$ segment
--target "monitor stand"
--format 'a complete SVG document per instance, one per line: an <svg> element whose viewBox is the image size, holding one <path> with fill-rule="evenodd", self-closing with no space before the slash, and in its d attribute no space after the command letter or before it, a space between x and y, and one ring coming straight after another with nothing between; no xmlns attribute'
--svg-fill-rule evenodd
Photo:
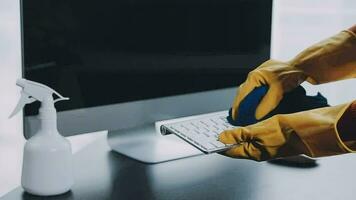
<svg viewBox="0 0 356 200"><path fill-rule="evenodd" d="M154 124L150 124L125 130L109 131L107 138L110 148L114 151L139 161L150 164L164 162L199 155L203 155L203 153L191 145L185 142L179 138L174 135L163 136L157 133Z"/></svg>

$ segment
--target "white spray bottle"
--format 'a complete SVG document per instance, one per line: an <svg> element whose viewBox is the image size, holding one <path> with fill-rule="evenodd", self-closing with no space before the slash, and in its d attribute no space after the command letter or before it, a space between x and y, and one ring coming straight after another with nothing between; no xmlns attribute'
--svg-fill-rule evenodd
<svg viewBox="0 0 356 200"><path fill-rule="evenodd" d="M15 109L10 116L11 117L20 111L27 104L29 104L37 100L41 102L41 106L39 110L39 118L41 122L40 128L38 132L26 142L24 149L22 174L22 178L21 182L22 186L26 192L36 195L46 196L53 195L57 195L69 191L73 184L72 159L71 145L67 139L60 135L57 129L57 114L54 105L56 102L69 99L62 96L57 92L50 88L42 84L24 79L18 79L16 84L24 89L21 92L21 97ZM52 94L56 94L59 98L54 100Z"/></svg>

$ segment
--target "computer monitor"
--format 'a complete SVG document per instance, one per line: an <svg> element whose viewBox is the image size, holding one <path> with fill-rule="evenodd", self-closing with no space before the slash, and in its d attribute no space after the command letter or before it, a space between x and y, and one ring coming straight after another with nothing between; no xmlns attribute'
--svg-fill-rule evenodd
<svg viewBox="0 0 356 200"><path fill-rule="evenodd" d="M248 72L269 58L270 50L272 0L149 0L107 0L103 1L79 0L74 1L68 0L59 1L53 0L22 0L22 39L24 78L49 85L63 95L70 97L71 101L59 102L56 106L58 113L58 128L61 134L67 136L102 130L125 130L150 125L159 120L228 109L236 92L236 87L245 79ZM31 137L38 128L39 124L36 116L39 104L25 107L25 138Z"/></svg>

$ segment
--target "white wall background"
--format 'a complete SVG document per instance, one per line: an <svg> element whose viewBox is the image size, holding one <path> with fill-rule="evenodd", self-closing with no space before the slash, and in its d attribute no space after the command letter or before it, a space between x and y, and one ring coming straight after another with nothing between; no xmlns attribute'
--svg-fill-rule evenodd
<svg viewBox="0 0 356 200"><path fill-rule="evenodd" d="M20 184L20 176L22 160L22 150L24 142L22 135L22 117L21 113L11 119L7 118L14 107L19 96L19 89L15 85L16 80L21 74L20 35L20 15L19 0L0 0L0 150L0 196L12 189ZM334 34L341 30L356 24L356 0L351 0L275 0L274 5L274 10L272 40L272 58L283 60L288 60L309 45ZM319 90L328 98L331 104L336 104L349 101L356 99L356 84L355 80L350 80L318 86L312 86L305 84L309 93L314 93ZM92 140L86 136L80 136L75 139L71 139L75 151L80 146Z"/></svg>
<svg viewBox="0 0 356 200"><path fill-rule="evenodd" d="M19 97L19 91L15 85L16 80L21 74L20 34L20 9L18 0L0 0L0 150L0 196L5 192L19 184L22 159L22 147L24 143L24 140L22 136L22 113L20 113L11 119L7 118L16 104L16 101Z"/></svg>

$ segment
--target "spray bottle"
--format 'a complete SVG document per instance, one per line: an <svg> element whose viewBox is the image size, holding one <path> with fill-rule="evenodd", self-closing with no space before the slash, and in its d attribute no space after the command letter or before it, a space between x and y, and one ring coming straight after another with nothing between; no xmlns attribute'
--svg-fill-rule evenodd
<svg viewBox="0 0 356 200"><path fill-rule="evenodd" d="M59 134L57 127L57 114L54 105L57 102L63 100L68 100L69 98L64 97L52 89L42 84L24 79L18 79L15 85L22 86L21 97L16 107L10 116L11 117L20 111L27 104L29 104L37 100L41 102L41 106L39 110L39 118L41 123L39 131L27 141L24 148L21 184L25 191L32 194L44 196L57 195L69 191L73 184L72 163L72 157L71 146L68 140ZM60 97L55 100L53 98L53 93Z"/></svg>

